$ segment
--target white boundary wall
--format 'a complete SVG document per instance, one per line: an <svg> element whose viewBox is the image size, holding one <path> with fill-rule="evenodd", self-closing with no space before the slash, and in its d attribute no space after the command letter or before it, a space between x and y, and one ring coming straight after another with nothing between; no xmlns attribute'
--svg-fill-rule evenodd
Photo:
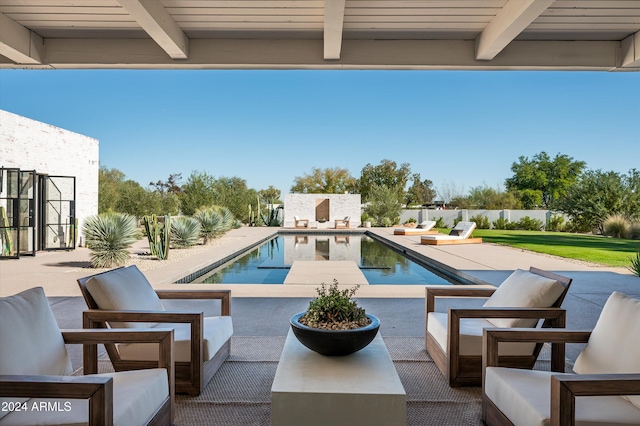
<svg viewBox="0 0 640 426"><path fill-rule="evenodd" d="M463 221L467 221L472 217L479 215L487 216L490 223L500 218L506 219L510 222L517 222L521 219L527 216L533 219L541 220L545 226L552 215L560 215L565 216L565 222L568 221L568 217L561 213L557 213L546 210L466 210L468 209L452 210L418 209L404 209L401 215L401 223L405 223L409 218L413 218L419 223L425 220L435 220L441 217L448 226L453 227L455 218Z"/></svg>
<svg viewBox="0 0 640 426"><path fill-rule="evenodd" d="M39 174L45 174L53 176L76 176L76 214L80 234L85 218L98 212L99 141L93 138L14 114L0 109L0 167L11 168L18 168L25 171L34 170Z"/></svg>

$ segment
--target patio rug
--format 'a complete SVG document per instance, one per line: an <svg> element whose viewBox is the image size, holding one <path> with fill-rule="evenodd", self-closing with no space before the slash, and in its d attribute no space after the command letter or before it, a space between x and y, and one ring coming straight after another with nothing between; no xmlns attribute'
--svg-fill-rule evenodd
<svg viewBox="0 0 640 426"><path fill-rule="evenodd" d="M176 425L262 426L270 424L270 392L285 337L232 337L231 354L199 397L176 395ZM407 425L423 426L432 425L445 426L481 425L480 414L481 388L450 388L424 348L424 339L417 337L387 337L385 342L407 395ZM549 347L544 347L535 369L550 370ZM110 370L110 364L108 360L100 360L100 372Z"/></svg>

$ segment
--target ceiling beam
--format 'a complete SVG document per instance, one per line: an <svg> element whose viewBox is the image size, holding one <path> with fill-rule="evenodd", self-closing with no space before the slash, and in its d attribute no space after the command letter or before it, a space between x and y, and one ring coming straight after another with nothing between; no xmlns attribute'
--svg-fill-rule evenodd
<svg viewBox="0 0 640 426"><path fill-rule="evenodd" d="M184 59L188 58L189 52L189 39L179 26L162 5L160 1L154 0L117 0L120 5L132 16L158 45L173 59Z"/></svg>
<svg viewBox="0 0 640 426"><path fill-rule="evenodd" d="M43 62L44 52L43 39L37 34L21 25L0 12L0 54L6 57L17 64L40 64Z"/></svg>
<svg viewBox="0 0 640 426"><path fill-rule="evenodd" d="M640 67L640 31L631 35L626 38L621 42L622 53L621 57L622 59L621 68L629 68Z"/></svg>
<svg viewBox="0 0 640 426"><path fill-rule="evenodd" d="M343 27L346 0L324 0L324 60L335 60L340 59L341 49L342 45Z"/></svg>
<svg viewBox="0 0 640 426"><path fill-rule="evenodd" d="M46 64L30 66L33 68L88 69L384 69L449 70L592 70L607 71L619 69L620 41L512 41L494 61L475 61L474 56L474 40L343 40L340 60L326 61L318 54L324 45L321 39L271 39L267 40L243 39L190 39L190 54L188 59L181 61L172 60L152 39L82 39L46 38ZM12 63L0 62L0 68L26 68Z"/></svg>
<svg viewBox="0 0 640 426"><path fill-rule="evenodd" d="M553 0L509 0L486 27L476 39L476 60L492 60L542 13L555 1Z"/></svg>

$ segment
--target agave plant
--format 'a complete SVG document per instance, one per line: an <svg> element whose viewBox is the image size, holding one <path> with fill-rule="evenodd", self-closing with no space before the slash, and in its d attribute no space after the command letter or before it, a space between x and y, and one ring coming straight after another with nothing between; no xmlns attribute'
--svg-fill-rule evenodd
<svg viewBox="0 0 640 426"><path fill-rule="evenodd" d="M202 234L204 245L208 243L209 239L214 238L224 231L223 222L223 216L216 208L210 207L197 209L193 216L200 224L201 228L201 236Z"/></svg>
<svg viewBox="0 0 640 426"><path fill-rule="evenodd" d="M99 268L108 268L123 265L129 257L128 248L138 239L137 223L135 217L127 214L117 213L110 212L88 217L85 222L82 229L85 237L87 247L91 249L91 260L94 267Z"/></svg>
<svg viewBox="0 0 640 426"><path fill-rule="evenodd" d="M637 250L635 257L630 255L629 259L632 265L627 268L633 273L639 277L640 277L640 249Z"/></svg>
<svg viewBox="0 0 640 426"><path fill-rule="evenodd" d="M223 232L228 230L232 228L235 218L235 217L231 211L226 207L219 207L218 211L222 215L223 221Z"/></svg>
<svg viewBox="0 0 640 426"><path fill-rule="evenodd" d="M171 224L172 237L173 243L176 247L190 247L196 244L200 236L201 229L200 222L195 218L183 216L175 218L174 219Z"/></svg>

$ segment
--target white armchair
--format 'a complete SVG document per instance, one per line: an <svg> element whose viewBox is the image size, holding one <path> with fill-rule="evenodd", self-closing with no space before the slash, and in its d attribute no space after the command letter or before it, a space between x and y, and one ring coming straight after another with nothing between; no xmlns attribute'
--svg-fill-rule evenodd
<svg viewBox="0 0 640 426"><path fill-rule="evenodd" d="M529 271L515 270L497 289L479 288L472 286L427 286L425 295L426 301L426 317L425 344L428 352L451 386L480 386L482 375L482 334L484 328L503 327L536 327L540 319L545 319L541 327L565 327L566 312L560 307L571 283L572 279L557 274L531 267ZM501 365L533 368L543 344L517 343L506 345L501 350L500 359ZM435 300L442 297L490 297L482 307L474 309L452 308L447 313L435 311Z"/></svg>
<svg viewBox="0 0 640 426"><path fill-rule="evenodd" d="M37 287L0 300L0 399L4 408L0 412L0 425L75 425L79 424L128 426L152 424L170 425L173 420L173 333L172 329L98 330L61 331L58 327L42 288ZM64 344L83 344L94 349L85 353L84 364L85 370L97 370L97 357L88 355L97 353L97 343L117 343L154 342L160 361L158 368L83 376L70 376L73 367ZM41 407L57 407L53 409L41 410Z"/></svg>
<svg viewBox="0 0 640 426"><path fill-rule="evenodd" d="M640 425L640 335L637 328L640 323L640 301L614 291L607 301L593 331L542 330L530 330L514 329L508 330L486 329L484 335L483 419L487 425L580 425ZM568 343L588 343L575 362L574 374L564 374L564 363L553 363L551 372L498 367L498 345L504 342L552 342L552 351ZM559 358L555 353L552 358Z"/></svg>
<svg viewBox="0 0 640 426"><path fill-rule="evenodd" d="M128 328L145 327L162 327L174 329L176 392L197 396L209 382L230 353L230 339L233 333L230 302L231 294L229 290L177 290L155 291L142 272L136 266L124 267L79 279L78 283L89 309L83 313L83 328L124 327ZM109 345L105 346L116 371L132 368L148 368L158 364L157 353L147 344L131 343L133 344ZM189 312L165 310L161 299L220 300L220 315L207 317L200 311Z"/></svg>

